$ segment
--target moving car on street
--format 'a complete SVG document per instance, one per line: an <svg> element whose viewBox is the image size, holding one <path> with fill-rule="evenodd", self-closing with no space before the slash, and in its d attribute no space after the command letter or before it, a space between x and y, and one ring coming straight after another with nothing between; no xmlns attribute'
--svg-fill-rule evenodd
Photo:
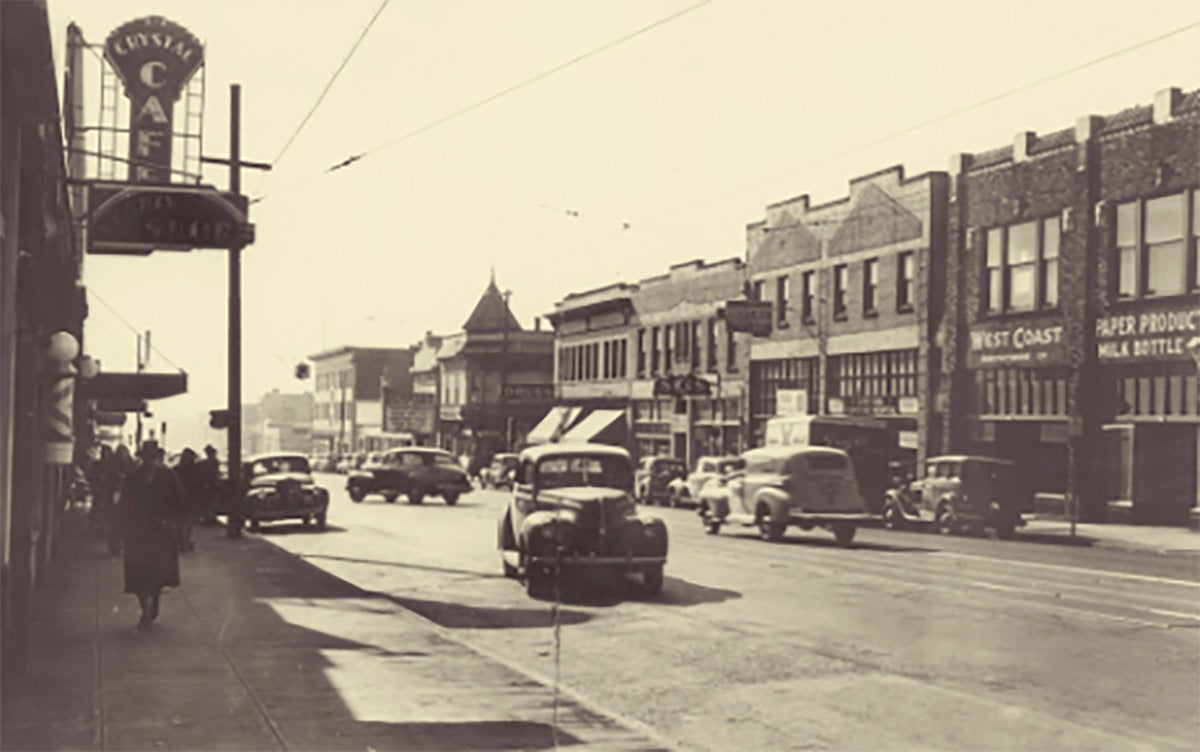
<svg viewBox="0 0 1200 752"><path fill-rule="evenodd" d="M1020 478L1018 468L1011 462L988 457L963 455L947 455L927 459L925 478L906 482L886 493L882 516L884 526L890 530L908 526L934 525L944 535L974 530L985 534L990 528L1000 539L1012 538L1015 528L1024 524L1020 512L1032 508L1032 495Z"/></svg>
<svg viewBox="0 0 1200 752"><path fill-rule="evenodd" d="M669 483L668 500L670 506L677 507L687 504L693 504L699 497L702 489L708 482L722 477L741 468L742 460L738 457L703 456L697 459L694 470L684 478L678 478Z"/></svg>
<svg viewBox="0 0 1200 752"><path fill-rule="evenodd" d="M388 503L393 503L399 495L406 494L410 504L419 504L428 496L440 496L448 506L456 504L461 495L473 489L466 472L452 454L440 449L417 447L401 447L382 452L377 463L364 463L363 467L350 472L347 481L347 490L352 501L360 502L369 494L380 493Z"/></svg>
<svg viewBox="0 0 1200 752"><path fill-rule="evenodd" d="M325 529L329 499L327 490L315 484L307 457L296 453L267 453L248 458L243 464L243 480L245 487L243 510L245 518L251 530L259 530L261 523L289 519L301 519L306 527L314 523L320 529Z"/></svg>
<svg viewBox="0 0 1200 752"><path fill-rule="evenodd" d="M518 463L518 455L514 453L496 453L489 464L481 469L480 474L481 485L485 488L501 488L512 489L513 481Z"/></svg>
<svg viewBox="0 0 1200 752"><path fill-rule="evenodd" d="M552 593L556 578L580 570L606 569L614 575L640 574L645 590L654 595L661 591L668 544L666 525L659 518L639 513L633 501L633 464L626 450L599 444L575 443L563 444L551 443L525 449L520 455L514 491L501 516L498 528L498 541L506 577L524 576L529 593L535 597Z"/></svg>
<svg viewBox="0 0 1200 752"><path fill-rule="evenodd" d="M809 530L819 526L831 531L840 545L852 543L858 525L878 518L867 513L864 501L859 491L849 455L841 449L803 445L781 446L777 445L750 450L743 454L744 468L705 486L699 497L699 513L707 532L716 534L724 523L758 527L761 538L770 541L778 541L790 525Z"/></svg>
<svg viewBox="0 0 1200 752"><path fill-rule="evenodd" d="M669 485L677 479L685 478L687 474L686 464L682 460L672 457L658 456L642 457L638 465L635 481L635 497L637 501L647 504L665 504L669 498Z"/></svg>

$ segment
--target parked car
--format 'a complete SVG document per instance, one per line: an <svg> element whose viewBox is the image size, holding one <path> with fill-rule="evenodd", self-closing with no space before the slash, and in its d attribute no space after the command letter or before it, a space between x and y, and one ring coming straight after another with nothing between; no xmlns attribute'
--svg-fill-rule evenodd
<svg viewBox="0 0 1200 752"><path fill-rule="evenodd" d="M701 490L709 481L720 478L742 467L742 459L734 456L704 456L697 459L693 471L684 478L677 478L669 484L668 495L668 502L673 508L688 504L692 504L699 498Z"/></svg>
<svg viewBox="0 0 1200 752"><path fill-rule="evenodd" d="M973 530L983 533L991 528L999 538L1010 538L1016 527L1025 524L1020 512L1032 508L1032 493L1021 479L1019 469L1011 462L988 457L961 455L947 455L927 459L925 477L919 480L910 480L887 492L882 515L884 527L894 529L909 525L934 525L943 535Z"/></svg>
<svg viewBox="0 0 1200 752"><path fill-rule="evenodd" d="M809 530L819 526L831 530L839 544L847 545L853 540L858 525L878 518L867 513L864 501L858 489L851 459L845 451L836 448L801 445L782 446L778 445L750 450L743 454L744 467L705 486L699 497L699 513L707 532L716 534L724 523L758 527L761 538L770 541L780 540L789 525Z"/></svg>
<svg viewBox="0 0 1200 752"><path fill-rule="evenodd" d="M513 480L518 462L518 455L513 453L496 453L488 465L482 468L480 472L480 479L484 488L502 488L511 489L513 485Z"/></svg>
<svg viewBox="0 0 1200 752"><path fill-rule="evenodd" d="M530 595L546 595L553 587L556 576L566 576L583 569L604 569L615 575L640 574L645 591L655 594L662 590L668 542L666 525L659 518L639 513L632 499L634 465L625 449L600 444L552 443L529 448L520 454L514 491L498 522L498 541L506 577L524 576Z"/></svg>
<svg viewBox="0 0 1200 752"><path fill-rule="evenodd" d="M641 458L635 476L635 500L648 504L666 504L670 494L669 486L675 480L685 478L687 474L686 464L678 458L661 456L651 456Z"/></svg>
<svg viewBox="0 0 1200 752"><path fill-rule="evenodd" d="M363 467L350 472L347 481L347 490L352 501L360 502L369 494L380 493L388 503L394 502L399 495L406 493L409 503L419 504L428 496L441 496L447 505L455 505L462 494L473 489L465 470L453 455L441 449L417 447L398 447L382 453L377 463L364 463Z"/></svg>
<svg viewBox="0 0 1200 752"><path fill-rule="evenodd" d="M251 530L258 530L262 522L271 522L283 519L301 519L306 526L315 523L319 529L325 529L329 499L328 491L314 483L308 459L304 455L289 453L270 453L253 456L243 463L243 513Z"/></svg>
<svg viewBox="0 0 1200 752"><path fill-rule="evenodd" d="M334 472L339 459L338 455L328 454L315 454L310 457L310 466L313 472Z"/></svg>

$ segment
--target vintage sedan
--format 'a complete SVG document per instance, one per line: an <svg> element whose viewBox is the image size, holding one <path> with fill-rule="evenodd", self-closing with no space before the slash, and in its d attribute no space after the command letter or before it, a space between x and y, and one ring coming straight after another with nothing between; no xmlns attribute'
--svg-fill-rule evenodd
<svg viewBox="0 0 1200 752"><path fill-rule="evenodd" d="M990 457L963 455L948 455L927 458L925 478L904 482L887 492L882 515L884 526L890 529L933 524L943 535L973 530L984 533L991 529L999 538L1012 538L1016 527L1025 524L1020 513L1033 509L1032 495L1026 484L1022 482L1018 468L1011 462Z"/></svg>
<svg viewBox="0 0 1200 752"><path fill-rule="evenodd" d="M744 468L706 485L699 497L699 513L707 532L717 534L723 524L739 524L757 527L762 538L769 541L778 541L790 525L809 531L818 526L831 530L839 544L849 545L855 536L858 525L879 518L868 513L858 488L850 456L840 449L803 445L777 446L749 450L743 455Z"/></svg>
<svg viewBox="0 0 1200 752"><path fill-rule="evenodd" d="M397 447L384 452L375 463L364 463L363 467L351 472L347 480L347 490L352 501L360 502L369 494L378 493L390 504L400 495L406 493L409 503L419 504L428 496L441 496L447 505L455 505L462 494L469 492L473 487L465 471L453 455L441 449L418 447Z"/></svg>
<svg viewBox="0 0 1200 752"><path fill-rule="evenodd" d="M513 453L496 453L490 463L480 470L480 480L483 488L500 488L511 489L518 462L518 455Z"/></svg>
<svg viewBox="0 0 1200 752"><path fill-rule="evenodd" d="M245 489L243 497L243 514L251 530L259 530L262 522L271 522L286 519L301 519L306 527L315 522L317 528L325 530L329 497L327 490L314 484L307 456L293 453L268 453L250 457L243 464L243 481Z"/></svg>
<svg viewBox="0 0 1200 752"><path fill-rule="evenodd" d="M668 544L666 525L659 518L639 513L632 499L633 483L633 464L625 449L604 445L581 443L552 443L525 449L520 455L514 491L499 520L498 541L506 577L524 576L531 596L551 594L556 579L583 570L607 570L614 574L640 573L645 590L655 595L662 589Z"/></svg>
<svg viewBox="0 0 1200 752"><path fill-rule="evenodd" d="M693 471L685 477L680 477L670 482L667 497L668 503L673 507L696 503L705 485L714 480L719 479L741 468L743 459L733 456L702 456L696 460Z"/></svg>
<svg viewBox="0 0 1200 752"><path fill-rule="evenodd" d="M635 476L635 497L639 502L649 504L664 504L669 498L670 483L687 476L686 464L681 460L673 457L651 456L641 458Z"/></svg>

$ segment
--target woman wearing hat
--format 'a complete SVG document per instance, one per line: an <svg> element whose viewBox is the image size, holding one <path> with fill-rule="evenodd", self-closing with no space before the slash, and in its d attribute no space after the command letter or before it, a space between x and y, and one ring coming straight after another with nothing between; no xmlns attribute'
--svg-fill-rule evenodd
<svg viewBox="0 0 1200 752"><path fill-rule="evenodd" d="M126 477L120 492L120 510L125 543L124 550L124 590L137 596L142 613L137 627L142 630L158 616L161 588L179 586L180 580L176 523L180 516L187 513L187 503L176 474L162 464L157 441L146 441L139 451L140 464Z"/></svg>

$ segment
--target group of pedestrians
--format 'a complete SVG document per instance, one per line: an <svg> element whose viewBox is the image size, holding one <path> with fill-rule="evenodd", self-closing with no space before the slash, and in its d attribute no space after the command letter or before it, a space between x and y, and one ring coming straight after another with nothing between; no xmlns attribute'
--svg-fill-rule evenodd
<svg viewBox="0 0 1200 752"><path fill-rule="evenodd" d="M207 446L202 461L191 448L184 449L175 468L166 467L164 452L155 440L142 443L136 461L122 444L114 450L104 446L88 473L93 491L93 528L103 532L110 553L123 552L124 589L138 598L142 613L136 627L142 630L157 618L162 588L180 585L179 552L193 550L192 531L196 521L215 521L214 503L220 487L219 461L214 447Z"/></svg>

